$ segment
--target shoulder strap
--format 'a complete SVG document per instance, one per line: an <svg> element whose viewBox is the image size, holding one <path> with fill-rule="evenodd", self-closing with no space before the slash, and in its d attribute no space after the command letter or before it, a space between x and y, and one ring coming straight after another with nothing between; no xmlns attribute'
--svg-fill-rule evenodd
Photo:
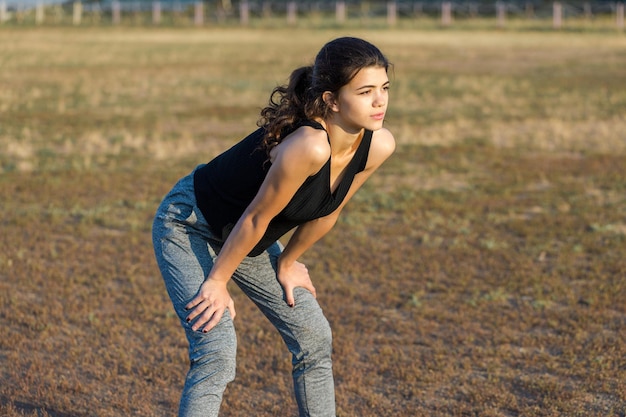
<svg viewBox="0 0 626 417"><path fill-rule="evenodd" d="M327 139L330 144L330 138L328 133L326 130L319 122L312 120L310 120L306 119L299 122L298 121L297 127L307 126L315 129L322 130L326 132Z"/></svg>
<svg viewBox="0 0 626 417"><path fill-rule="evenodd" d="M366 166L370 148L373 131L369 130L365 130L364 135L357 151L357 155L354 156L359 159L359 168L357 172L360 172L364 170Z"/></svg>
<svg viewBox="0 0 626 417"><path fill-rule="evenodd" d="M317 121L305 119L306 120L303 120L298 123L298 127L304 126L308 126L319 130L323 130L325 131L324 127L318 122Z"/></svg>

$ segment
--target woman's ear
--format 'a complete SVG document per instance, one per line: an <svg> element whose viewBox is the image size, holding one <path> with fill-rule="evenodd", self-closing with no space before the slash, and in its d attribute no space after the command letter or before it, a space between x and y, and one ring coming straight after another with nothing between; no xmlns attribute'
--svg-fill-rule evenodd
<svg viewBox="0 0 626 417"><path fill-rule="evenodd" d="M322 98L323 100L326 104L328 108L334 112L338 112L340 110L339 109L335 95L331 91L327 91L323 93Z"/></svg>

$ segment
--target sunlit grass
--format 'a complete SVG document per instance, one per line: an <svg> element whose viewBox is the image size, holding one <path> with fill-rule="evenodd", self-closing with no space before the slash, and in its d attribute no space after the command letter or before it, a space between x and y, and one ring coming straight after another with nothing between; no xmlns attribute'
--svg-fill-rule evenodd
<svg viewBox="0 0 626 417"><path fill-rule="evenodd" d="M127 31L52 29L27 32L5 30L0 76L7 87L0 94L0 105L5 121L0 127L3 149L2 170L50 169L52 161L70 167L98 165L106 155L147 153L160 157L208 152L207 143L216 139L232 140L245 132L244 126L253 123L258 109L266 103L268 90L286 79L290 67L309 63L312 53L320 44L338 33L329 31L304 39L297 47L285 42L283 47L268 48L264 45L280 44L280 34L272 30L259 37L252 31L151 31L132 29ZM469 32L460 36L455 32L401 32L398 38L385 31L370 33L396 63L393 75L393 104L387 121L401 143L447 144L477 139L503 146L555 151L620 151L625 148L623 110L626 106L623 65L623 37L604 35ZM265 52L259 59L254 52L260 48Z"/></svg>

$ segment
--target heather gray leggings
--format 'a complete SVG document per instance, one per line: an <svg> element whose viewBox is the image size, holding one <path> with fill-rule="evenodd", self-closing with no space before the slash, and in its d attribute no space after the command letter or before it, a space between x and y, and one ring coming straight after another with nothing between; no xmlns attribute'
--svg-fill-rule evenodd
<svg viewBox="0 0 626 417"><path fill-rule="evenodd" d="M227 309L219 324L207 333L191 330L191 324L185 322L186 314L184 307L195 295L211 268L221 243L210 231L196 204L193 188L193 177L191 173L179 181L162 202L156 214L153 226L153 241L156 259L175 310L185 331L189 346L190 367L187 374L179 410L179 417L218 416L223 393L227 384L235 378L237 340L232 319ZM280 245L276 243L258 257L247 257L240 265L232 279L259 308L277 329L292 355L294 388L300 416L335 416L335 404L331 357L332 339L330 327L319 305L311 293L301 287L295 290L296 306L291 308L285 303L283 290L276 278L276 262L281 251Z"/></svg>

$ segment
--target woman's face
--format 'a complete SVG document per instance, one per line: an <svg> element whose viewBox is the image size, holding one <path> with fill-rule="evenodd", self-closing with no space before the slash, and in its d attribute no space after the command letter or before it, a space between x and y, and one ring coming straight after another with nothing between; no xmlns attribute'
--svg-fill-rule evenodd
<svg viewBox="0 0 626 417"><path fill-rule="evenodd" d="M373 66L360 69L348 84L342 87L332 100L331 107L338 123L341 123L346 131L355 133L364 128L373 131L382 128L384 119L388 104L388 97L389 81L387 73L384 67Z"/></svg>

